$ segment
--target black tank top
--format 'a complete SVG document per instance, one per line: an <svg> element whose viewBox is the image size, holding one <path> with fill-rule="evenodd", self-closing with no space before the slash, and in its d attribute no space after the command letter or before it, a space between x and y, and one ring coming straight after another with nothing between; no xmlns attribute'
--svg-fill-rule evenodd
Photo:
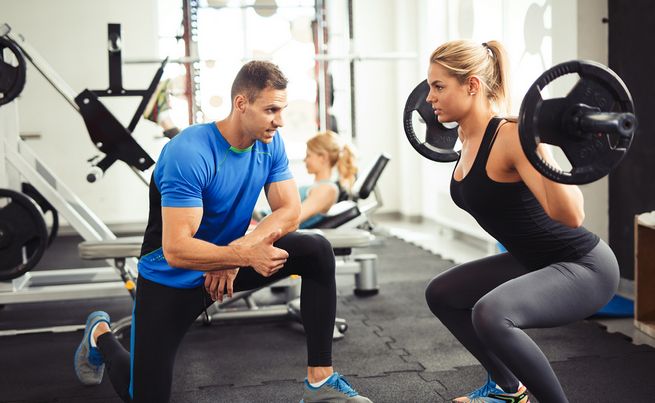
<svg viewBox="0 0 655 403"><path fill-rule="evenodd" d="M575 260L587 254L598 244L600 238L583 227L571 228L550 218L524 182L501 183L488 178L486 171L488 157L495 140L501 118L493 118L488 124L475 159L469 172L461 181L456 181L452 173L450 191L454 203L472 215L481 226L486 231L497 240L515 257L530 270L536 270L556 262Z"/></svg>

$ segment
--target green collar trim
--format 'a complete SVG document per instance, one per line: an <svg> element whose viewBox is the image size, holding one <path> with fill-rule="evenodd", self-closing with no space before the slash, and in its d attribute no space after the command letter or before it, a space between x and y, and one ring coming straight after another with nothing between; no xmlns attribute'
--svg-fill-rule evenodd
<svg viewBox="0 0 655 403"><path fill-rule="evenodd" d="M240 154L252 151L253 145L252 145L247 148L243 149L240 149L233 146L230 146L229 150L235 153Z"/></svg>

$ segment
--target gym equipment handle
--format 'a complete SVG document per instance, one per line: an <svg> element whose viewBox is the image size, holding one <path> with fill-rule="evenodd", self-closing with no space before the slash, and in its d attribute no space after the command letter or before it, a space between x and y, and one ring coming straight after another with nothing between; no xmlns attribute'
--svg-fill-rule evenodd
<svg viewBox="0 0 655 403"><path fill-rule="evenodd" d="M88 182L93 183L99 179L102 178L105 172L116 160L114 156L106 155L101 161L96 164L92 166L88 173L86 178Z"/></svg>

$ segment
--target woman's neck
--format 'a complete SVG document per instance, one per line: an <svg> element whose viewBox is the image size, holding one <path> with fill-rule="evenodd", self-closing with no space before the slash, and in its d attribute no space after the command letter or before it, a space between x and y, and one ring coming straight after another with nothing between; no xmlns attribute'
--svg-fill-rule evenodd
<svg viewBox="0 0 655 403"><path fill-rule="evenodd" d="M331 167L327 167L320 169L315 175L315 182L317 182L327 180L331 178Z"/></svg>
<svg viewBox="0 0 655 403"><path fill-rule="evenodd" d="M472 110L469 114L459 121L459 125L458 134L461 141L466 142L478 138L482 136L490 120L495 114L490 106L488 107L482 107Z"/></svg>

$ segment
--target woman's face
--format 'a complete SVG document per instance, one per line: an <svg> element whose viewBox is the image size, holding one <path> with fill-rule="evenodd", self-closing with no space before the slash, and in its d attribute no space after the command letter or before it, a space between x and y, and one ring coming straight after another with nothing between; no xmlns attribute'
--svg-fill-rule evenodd
<svg viewBox="0 0 655 403"><path fill-rule="evenodd" d="M327 161L326 155L322 153L317 153L307 148L306 155L304 161L306 166L307 172L311 174L315 174L320 171L321 168L323 168Z"/></svg>
<svg viewBox="0 0 655 403"><path fill-rule="evenodd" d="M458 122L466 113L472 102L468 89L467 84L461 84L456 77L452 76L443 66L437 63L431 63L429 67L427 81L430 88L426 101L430 103L439 122Z"/></svg>

